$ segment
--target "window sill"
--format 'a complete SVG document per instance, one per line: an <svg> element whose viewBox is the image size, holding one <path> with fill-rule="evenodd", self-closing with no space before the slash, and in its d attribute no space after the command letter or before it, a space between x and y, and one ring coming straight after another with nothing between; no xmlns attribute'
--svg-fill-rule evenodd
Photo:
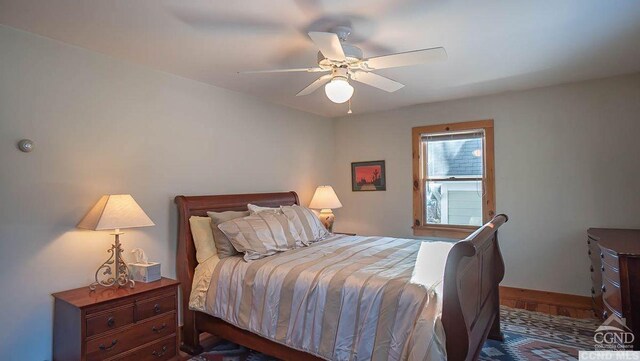
<svg viewBox="0 0 640 361"><path fill-rule="evenodd" d="M445 226L421 226L419 227L413 227L413 232L414 236L429 237L436 237L456 239L464 239L479 228L475 226L453 226L449 227Z"/></svg>

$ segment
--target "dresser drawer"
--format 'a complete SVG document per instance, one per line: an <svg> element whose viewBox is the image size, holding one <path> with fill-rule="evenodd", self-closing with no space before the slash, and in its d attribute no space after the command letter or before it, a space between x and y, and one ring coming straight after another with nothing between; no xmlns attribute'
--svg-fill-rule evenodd
<svg viewBox="0 0 640 361"><path fill-rule="evenodd" d="M617 315L622 315L622 303L621 296L620 285L609 279L608 277L604 276L602 289L603 293L603 301L606 306L613 310L617 311Z"/></svg>
<svg viewBox="0 0 640 361"><path fill-rule="evenodd" d="M598 247L598 243L590 239L588 241L588 251L587 251L589 256L592 261L598 261L595 263L599 263L600 261L599 259L601 251L599 245Z"/></svg>
<svg viewBox="0 0 640 361"><path fill-rule="evenodd" d="M138 321L151 317L164 313L169 312L176 310L176 296L174 292L170 294L165 294L148 300L140 301L136 302L135 311L135 320Z"/></svg>
<svg viewBox="0 0 640 361"><path fill-rule="evenodd" d="M620 285L620 277L619 270L606 263L603 262L600 269L603 279L604 277L608 278L609 282L613 283L617 286L619 287Z"/></svg>
<svg viewBox="0 0 640 361"><path fill-rule="evenodd" d="M102 360L116 355L144 344L175 333L176 329L176 313L175 312L156 318L150 319L127 328L119 332L111 332L103 336L97 337L91 340L87 341L87 361Z"/></svg>
<svg viewBox="0 0 640 361"><path fill-rule="evenodd" d="M617 273L619 269L619 260L617 254L606 248L601 248L600 256L601 260L602 263L607 265L610 269L615 270Z"/></svg>
<svg viewBox="0 0 640 361"><path fill-rule="evenodd" d="M134 308L133 304L115 308L115 309L89 316L86 320L86 336L89 337L133 323L134 312Z"/></svg>
<svg viewBox="0 0 640 361"><path fill-rule="evenodd" d="M612 315L615 315L620 318L623 318L623 316L619 311L612 309L605 301L603 304L603 312L601 316L605 320Z"/></svg>
<svg viewBox="0 0 640 361"><path fill-rule="evenodd" d="M176 335L162 339L151 344L140 348L116 358L113 360L122 361L162 361L169 360L176 356L177 352L176 347Z"/></svg>

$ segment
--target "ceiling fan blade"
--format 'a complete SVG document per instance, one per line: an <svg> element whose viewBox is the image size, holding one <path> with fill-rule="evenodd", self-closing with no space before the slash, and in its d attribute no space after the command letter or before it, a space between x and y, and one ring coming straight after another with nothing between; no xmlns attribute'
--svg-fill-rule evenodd
<svg viewBox="0 0 640 361"><path fill-rule="evenodd" d="M312 93L325 84L329 81L331 80L332 76L330 73L319 78L315 81L299 92L296 96L302 96L307 95Z"/></svg>
<svg viewBox="0 0 640 361"><path fill-rule="evenodd" d="M363 63L366 67L372 70L397 67L407 66L430 63L440 61L447 60L447 54L445 49L441 47L425 49L376 57L364 60Z"/></svg>
<svg viewBox="0 0 640 361"><path fill-rule="evenodd" d="M351 78L355 81L357 81L370 86L384 90L388 92L395 92L403 87L405 85L390 79L373 73L362 71L356 71L352 73Z"/></svg>
<svg viewBox="0 0 640 361"><path fill-rule="evenodd" d="M311 73L318 72L330 71L330 69L324 69L316 67L317 68L299 68L283 69L261 70L241 71L237 73L242 74L250 74L271 73L277 73L300 72L307 72Z"/></svg>
<svg viewBox="0 0 640 361"><path fill-rule="evenodd" d="M340 41L337 35L333 33L321 32L308 32L309 36L319 49L324 56L329 59L338 61L342 61L346 60L345 54Z"/></svg>

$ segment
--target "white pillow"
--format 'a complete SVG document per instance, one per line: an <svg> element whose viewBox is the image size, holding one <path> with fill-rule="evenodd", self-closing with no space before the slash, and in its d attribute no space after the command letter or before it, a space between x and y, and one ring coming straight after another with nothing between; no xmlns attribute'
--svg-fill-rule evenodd
<svg viewBox="0 0 640 361"><path fill-rule="evenodd" d="M259 212L257 214L231 220L219 224L218 227L228 238L233 245L235 249L244 254L244 259L248 261L263 258L279 252L285 251L303 246L300 237L296 235L296 231L294 226L282 213L264 212Z"/></svg>
<svg viewBox="0 0 640 361"><path fill-rule="evenodd" d="M212 256L217 254L217 250L215 245L213 233L211 227L211 220L209 217L191 216L189 219L190 227L196 250L196 256L198 263L203 263Z"/></svg>
<svg viewBox="0 0 640 361"><path fill-rule="evenodd" d="M253 215L262 212L278 213L282 213L280 208L279 207L275 208L269 207L264 207L252 204L248 204L247 207L250 213L250 215Z"/></svg>
<svg viewBox="0 0 640 361"><path fill-rule="evenodd" d="M329 236L330 232L326 229L316 214L308 208L296 205L290 206L282 206L281 209L284 214L293 224L297 233L302 240L302 242L306 245L319 241Z"/></svg>

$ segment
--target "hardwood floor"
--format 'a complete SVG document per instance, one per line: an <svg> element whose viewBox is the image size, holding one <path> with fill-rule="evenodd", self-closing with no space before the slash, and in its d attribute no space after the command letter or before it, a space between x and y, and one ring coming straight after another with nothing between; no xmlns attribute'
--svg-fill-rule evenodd
<svg viewBox="0 0 640 361"><path fill-rule="evenodd" d="M578 318L596 318L592 306L590 297L572 295L542 291L523 289L500 286L500 300L502 305L509 307L550 314Z"/></svg>

